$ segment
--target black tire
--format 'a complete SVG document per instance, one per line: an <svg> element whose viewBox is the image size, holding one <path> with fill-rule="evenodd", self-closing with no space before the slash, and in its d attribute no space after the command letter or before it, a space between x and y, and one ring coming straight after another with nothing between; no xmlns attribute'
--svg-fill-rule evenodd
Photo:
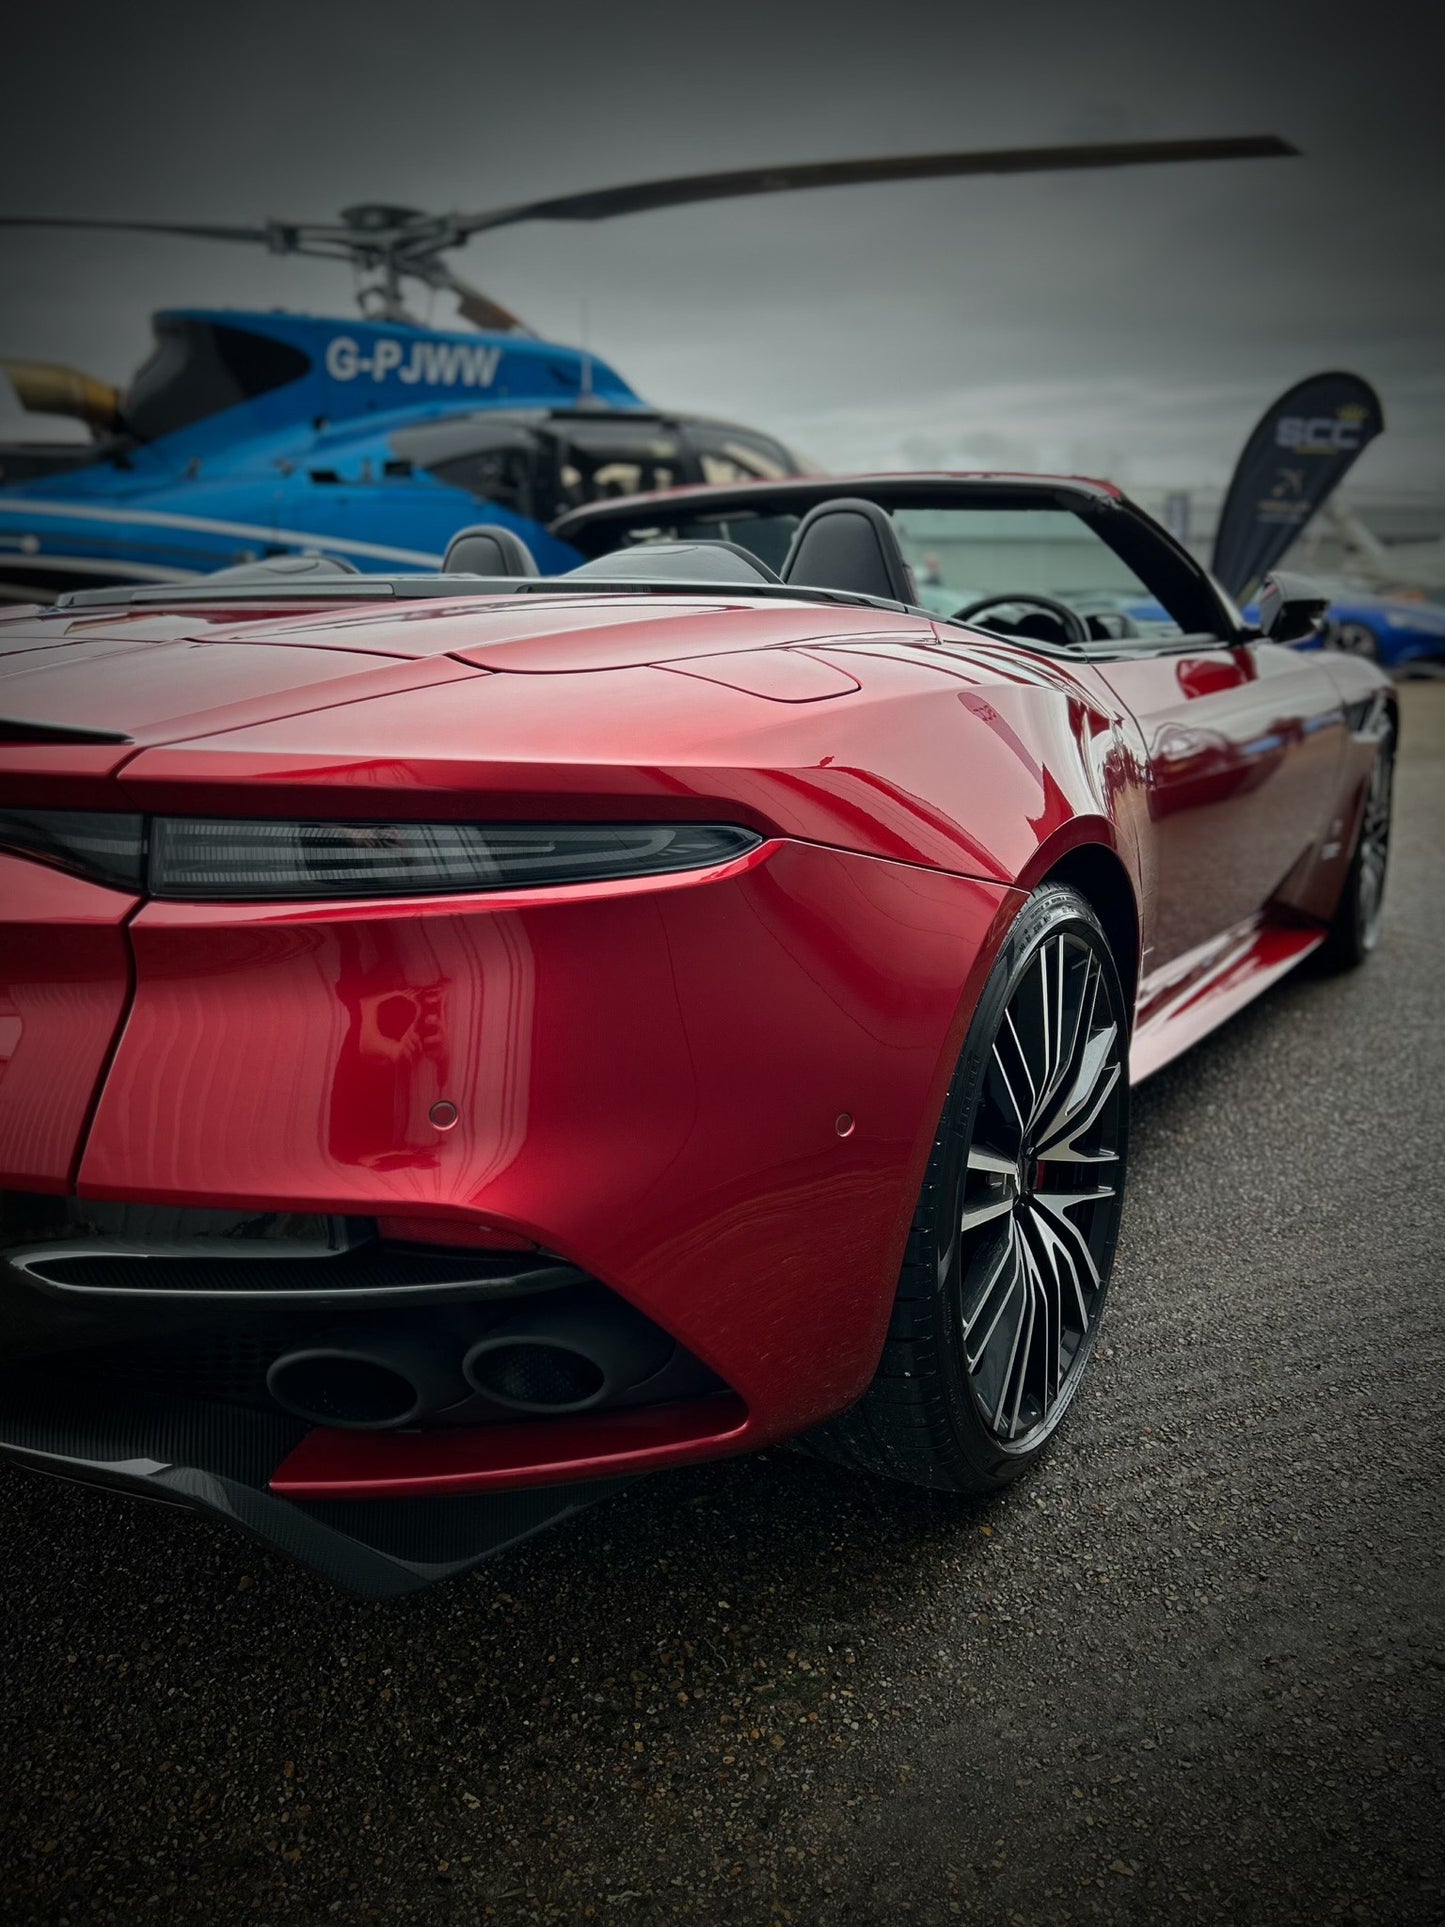
<svg viewBox="0 0 1445 1927"><path fill-rule="evenodd" d="M1328 638L1331 645L1339 651L1373 662L1378 662L1380 658L1379 642L1373 630L1366 624L1358 622L1342 622L1333 626Z"/></svg>
<svg viewBox="0 0 1445 1927"><path fill-rule="evenodd" d="M1341 897L1317 956L1321 968L1336 972L1354 968L1365 962L1378 943L1381 929L1392 815L1395 744L1394 728L1388 728L1380 738L1371 772L1354 849Z"/></svg>
<svg viewBox="0 0 1445 1927"><path fill-rule="evenodd" d="M983 990L953 1077L920 1194L878 1374L860 1402L807 1439L811 1450L852 1467L940 1490L988 1492L1016 1478L1041 1453L1072 1400L1095 1342L1113 1261L1127 1164L1128 1032L1119 975L1104 932L1088 903L1073 889L1045 884L1021 910Z"/></svg>

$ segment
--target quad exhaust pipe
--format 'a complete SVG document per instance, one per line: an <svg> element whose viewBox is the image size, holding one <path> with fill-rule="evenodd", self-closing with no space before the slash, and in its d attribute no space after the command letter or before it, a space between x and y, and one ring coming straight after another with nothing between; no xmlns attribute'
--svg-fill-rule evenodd
<svg viewBox="0 0 1445 1927"><path fill-rule="evenodd" d="M275 1358L266 1375L267 1389L282 1408L314 1424L334 1428L386 1430L414 1427L478 1394L506 1409L535 1416L582 1412L625 1396L661 1370L675 1352L674 1342L651 1321L620 1301L563 1292L553 1294L478 1333L455 1324L401 1330L341 1330Z"/></svg>
<svg viewBox="0 0 1445 1927"><path fill-rule="evenodd" d="M619 1301L553 1300L512 1316L476 1342L466 1353L462 1369L471 1388L514 1410L533 1414L579 1412L613 1400L637 1387L661 1369L674 1349L672 1340L648 1319Z"/></svg>
<svg viewBox="0 0 1445 1927"><path fill-rule="evenodd" d="M340 1332L276 1358L268 1370L265 1381L273 1398L288 1411L315 1424L350 1429L396 1429L417 1424L465 1398L468 1390L461 1371L461 1350L454 1334L417 1331L366 1337Z"/></svg>

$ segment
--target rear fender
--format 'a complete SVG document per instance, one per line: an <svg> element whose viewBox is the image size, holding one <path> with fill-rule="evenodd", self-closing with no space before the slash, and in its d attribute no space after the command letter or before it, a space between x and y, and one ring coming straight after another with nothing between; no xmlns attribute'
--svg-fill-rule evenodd
<svg viewBox="0 0 1445 1927"><path fill-rule="evenodd" d="M138 900L36 863L0 853L0 1182L20 1189L61 1193L70 1191L90 1113L131 995L131 962L125 926Z"/></svg>
<svg viewBox="0 0 1445 1927"><path fill-rule="evenodd" d="M499 897L289 907L149 903L132 921L137 992L80 1168L80 1195L261 1210L473 1216L552 1251L626 1297L720 1375L753 1414L745 1445L811 1424L859 1394L876 1364L909 1220L959 1038L1019 896L1003 885L777 840L721 872Z"/></svg>

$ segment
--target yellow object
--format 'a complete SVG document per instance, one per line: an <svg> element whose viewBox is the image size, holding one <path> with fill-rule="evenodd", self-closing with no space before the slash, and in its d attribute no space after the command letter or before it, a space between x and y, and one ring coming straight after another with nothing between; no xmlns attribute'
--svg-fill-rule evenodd
<svg viewBox="0 0 1445 1927"><path fill-rule="evenodd" d="M20 402L27 411L66 415L81 419L97 429L114 429L120 425L120 393L115 387L65 365L6 359L0 362Z"/></svg>

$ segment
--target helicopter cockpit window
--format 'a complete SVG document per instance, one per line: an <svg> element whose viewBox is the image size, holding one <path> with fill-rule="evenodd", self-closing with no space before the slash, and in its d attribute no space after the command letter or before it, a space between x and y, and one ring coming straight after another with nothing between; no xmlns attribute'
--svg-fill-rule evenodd
<svg viewBox="0 0 1445 1927"><path fill-rule="evenodd" d="M481 502L497 506L529 519L538 516L538 476L541 459L539 438L532 430L513 421L499 420L492 423L440 424L396 434L393 439L394 448L443 482L466 491Z"/></svg>
<svg viewBox="0 0 1445 1927"><path fill-rule="evenodd" d="M609 553L613 548L644 547L656 542L701 541L722 541L736 544L754 555L775 573L781 570L800 517L794 514L753 515L739 511L732 514L695 517L683 514L629 527L618 536L607 535L605 546L594 549L590 553Z"/></svg>
<svg viewBox="0 0 1445 1927"><path fill-rule="evenodd" d="M689 422L687 436L697 453L704 483L722 485L758 480L780 479L796 473L796 462L781 445L755 432L736 428L728 424Z"/></svg>
<svg viewBox="0 0 1445 1927"><path fill-rule="evenodd" d="M305 352L256 331L174 317L162 317L155 322L156 347L133 379L121 409L127 431L141 441L154 440L299 379L311 370L312 362Z"/></svg>
<svg viewBox="0 0 1445 1927"><path fill-rule="evenodd" d="M679 433L654 421L632 423L622 420L556 424L551 428L558 441L558 512L595 500L669 488L696 478L688 454Z"/></svg>

